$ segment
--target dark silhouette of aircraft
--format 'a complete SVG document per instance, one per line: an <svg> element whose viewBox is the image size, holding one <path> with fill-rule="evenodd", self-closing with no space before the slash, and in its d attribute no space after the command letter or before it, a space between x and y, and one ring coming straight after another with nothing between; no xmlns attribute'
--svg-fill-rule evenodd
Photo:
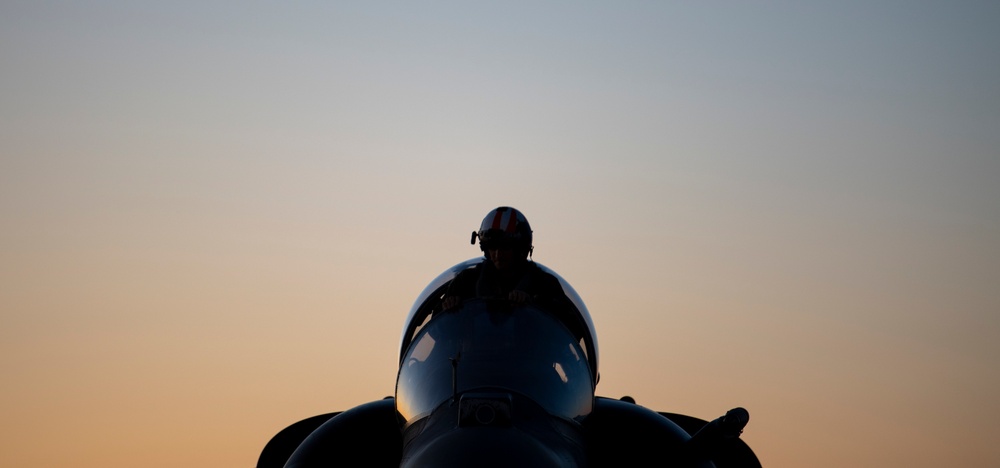
<svg viewBox="0 0 1000 468"><path fill-rule="evenodd" d="M339 466L399 467L583 467L664 466L711 468L761 467L756 455L739 437L750 416L746 410L737 407L711 422L680 414L653 411L635 403L630 397L616 399L594 396L598 375L598 347L592 318L575 290L561 277L542 265L538 266L558 279L566 296L553 300L537 300L517 307L506 301L481 298L466 301L460 308L443 311L440 303L449 283L460 272L483 261L482 257L455 265L434 279L415 301L403 329L395 395L344 411L319 415L294 423L274 436L260 454L257 468L297 468Z"/></svg>

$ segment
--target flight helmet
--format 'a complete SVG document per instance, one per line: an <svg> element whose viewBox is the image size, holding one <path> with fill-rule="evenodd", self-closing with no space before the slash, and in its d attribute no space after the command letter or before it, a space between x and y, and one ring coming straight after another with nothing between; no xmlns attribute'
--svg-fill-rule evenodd
<svg viewBox="0 0 1000 468"><path fill-rule="evenodd" d="M477 236L480 242L480 248L484 252L490 249L501 248L512 248L527 257L532 253L532 231L526 217L519 211L513 208L503 206L490 211L482 221L479 231L472 233L471 243L475 244Z"/></svg>

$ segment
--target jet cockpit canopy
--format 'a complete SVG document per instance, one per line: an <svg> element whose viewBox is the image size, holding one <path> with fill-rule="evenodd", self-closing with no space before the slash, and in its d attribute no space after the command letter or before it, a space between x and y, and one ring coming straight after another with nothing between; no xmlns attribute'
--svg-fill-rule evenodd
<svg viewBox="0 0 1000 468"><path fill-rule="evenodd" d="M482 257L455 265L430 283L414 304L403 332L396 392L396 408L407 422L411 423L430 413L440 404L465 392L512 392L523 395L540 404L550 414L567 419L582 419L591 412L597 378L597 346L591 318L578 294L560 277L543 266L537 265L558 280L568 301L560 302L566 305L556 310L544 304L531 304L515 307L506 302L493 299L470 299L458 310L441 311L440 303L449 283L460 271L477 266Z"/></svg>
<svg viewBox="0 0 1000 468"><path fill-rule="evenodd" d="M399 358L402 366L404 356L420 328L437 314L441 313L441 301L450 282L462 271L473 268L484 260L484 257L477 257L458 264L448 269L428 284L415 301L409 313L402 333ZM595 384L599 377L598 360L598 348L596 334L592 319L583 301L573 287L555 272L536 261L535 265L558 280L564 293L574 309L560 319L577 337L586 355Z"/></svg>

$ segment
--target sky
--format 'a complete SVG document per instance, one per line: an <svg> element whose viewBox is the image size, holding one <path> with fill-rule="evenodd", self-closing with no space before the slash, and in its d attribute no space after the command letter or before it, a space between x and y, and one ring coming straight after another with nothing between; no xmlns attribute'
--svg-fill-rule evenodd
<svg viewBox="0 0 1000 468"><path fill-rule="evenodd" d="M402 324L417 294L443 270L480 254L468 237L491 208L507 204L523 211L534 229L535 259L569 281L587 304L598 332L602 397L633 396L643 407L712 419L739 405L752 415L743 437L766 467L998 466L1000 450L993 437L1000 414L1000 59L1000 4L983 1L879 1L827 2L568 2L246 2L2 1L0 15L0 466L102 467L253 466L268 438L295 421L393 395Z"/></svg>

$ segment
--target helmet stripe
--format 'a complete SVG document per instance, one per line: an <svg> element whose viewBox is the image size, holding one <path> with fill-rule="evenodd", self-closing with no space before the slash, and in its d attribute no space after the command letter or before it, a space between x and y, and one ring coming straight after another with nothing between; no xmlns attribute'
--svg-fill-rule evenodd
<svg viewBox="0 0 1000 468"><path fill-rule="evenodd" d="M505 231L512 234L516 232L516 228L518 220L517 211L513 209L509 209L511 210L507 210L507 215L508 217L505 229Z"/></svg>
<svg viewBox="0 0 1000 468"><path fill-rule="evenodd" d="M521 224L527 224L525 217L516 209L504 206L495 209L489 213L485 217L479 231L495 230L504 232L512 235L516 235Z"/></svg>
<svg viewBox="0 0 1000 468"><path fill-rule="evenodd" d="M504 213L505 210L501 209L497 209L494 216L491 229L500 229L501 224Z"/></svg>

